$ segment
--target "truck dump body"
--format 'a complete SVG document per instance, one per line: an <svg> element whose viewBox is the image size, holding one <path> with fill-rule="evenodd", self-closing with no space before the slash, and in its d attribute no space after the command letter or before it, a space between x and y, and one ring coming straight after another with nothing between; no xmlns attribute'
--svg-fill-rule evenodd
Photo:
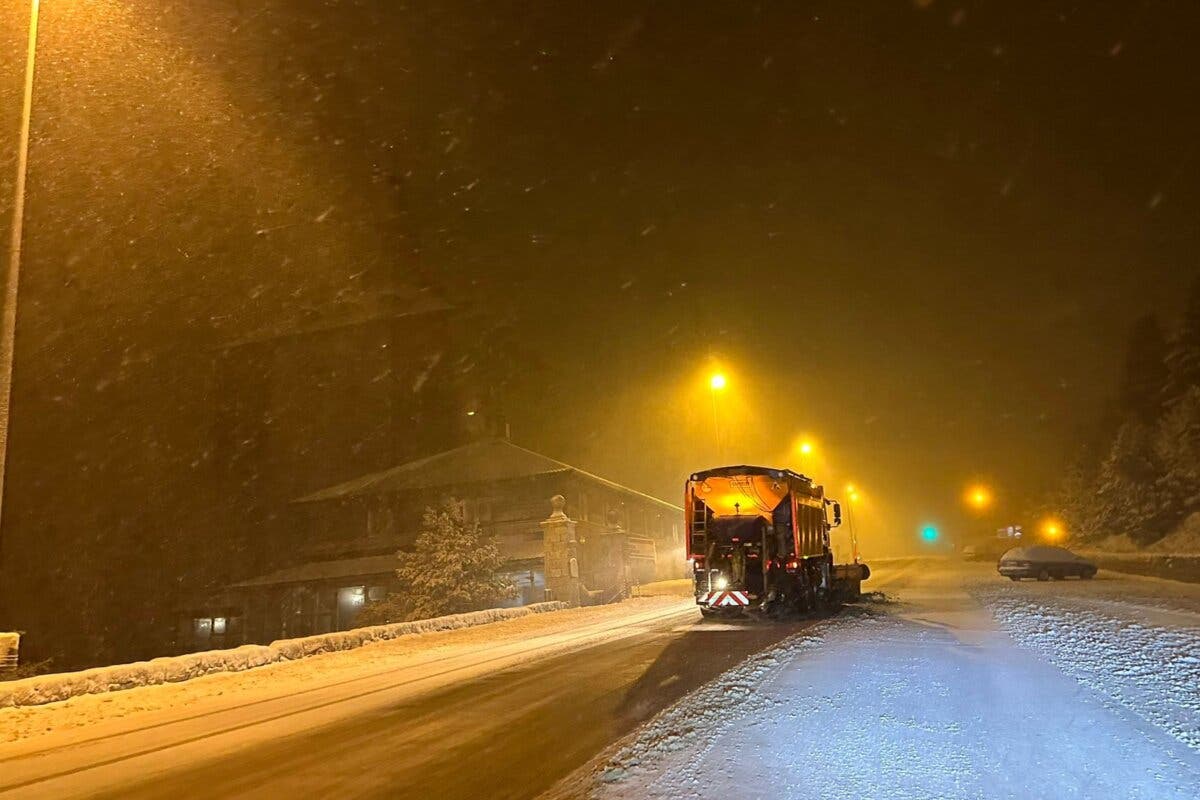
<svg viewBox="0 0 1200 800"><path fill-rule="evenodd" d="M697 603L706 611L763 607L807 610L839 595L858 595L858 583L869 574L864 566L856 564L833 567L828 532L840 522L840 507L807 477L788 470L743 465L718 468L693 474L685 486L685 525L690 557L693 564ZM834 510L834 524L829 523L827 509Z"/></svg>

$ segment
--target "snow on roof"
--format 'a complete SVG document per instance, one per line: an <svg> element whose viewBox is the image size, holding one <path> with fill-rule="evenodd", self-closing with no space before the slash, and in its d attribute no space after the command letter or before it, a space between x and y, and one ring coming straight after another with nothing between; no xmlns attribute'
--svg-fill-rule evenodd
<svg viewBox="0 0 1200 800"><path fill-rule="evenodd" d="M1001 556L1001 561L1020 560L1056 562L1067 562L1083 560L1078 556L1065 548L1051 546L1036 545L1012 548Z"/></svg>
<svg viewBox="0 0 1200 800"><path fill-rule="evenodd" d="M244 588L319 581L387 574L394 571L398 565L398 557L394 554L389 555L351 558L332 561L312 562L282 569L235 584L232 588Z"/></svg>
<svg viewBox="0 0 1200 800"><path fill-rule="evenodd" d="M354 497L465 484L495 482L557 473L572 472L588 480L629 494L633 494L676 511L681 510L671 504L501 439L489 439L472 443L376 473L368 474L300 498L294 502L303 503L344 499Z"/></svg>

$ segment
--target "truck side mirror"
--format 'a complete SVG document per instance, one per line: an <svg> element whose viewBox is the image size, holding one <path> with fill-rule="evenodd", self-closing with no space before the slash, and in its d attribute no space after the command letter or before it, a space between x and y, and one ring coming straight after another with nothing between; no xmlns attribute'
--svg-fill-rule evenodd
<svg viewBox="0 0 1200 800"><path fill-rule="evenodd" d="M840 526L842 523L842 516L840 503L834 500L832 504L833 508L833 521L831 527L835 528Z"/></svg>

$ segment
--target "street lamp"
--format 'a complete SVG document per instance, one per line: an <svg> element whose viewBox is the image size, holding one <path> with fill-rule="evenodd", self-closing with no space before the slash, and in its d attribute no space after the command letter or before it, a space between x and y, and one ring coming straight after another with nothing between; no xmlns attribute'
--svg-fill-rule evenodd
<svg viewBox="0 0 1200 800"><path fill-rule="evenodd" d="M859 501L859 495L856 487L852 484L847 484L846 488L847 492L847 500L845 510L845 514L850 534L852 557L854 563L858 563L859 557L857 532L855 522L854 505Z"/></svg>
<svg viewBox="0 0 1200 800"><path fill-rule="evenodd" d="M15 177L9 260L3 298L3 309L0 315L0 514L2 514L10 416L18 285L21 260L29 142L40 4L40 0L31 0L23 100L17 156L17 173Z"/></svg>
<svg viewBox="0 0 1200 800"><path fill-rule="evenodd" d="M978 511L982 511L991 506L993 499L993 495L991 491L988 487L981 485L976 485L969 488L965 494L965 500L967 504Z"/></svg>
<svg viewBox="0 0 1200 800"><path fill-rule="evenodd" d="M1041 528L1042 533L1045 538L1049 540L1056 540L1064 536L1065 532L1065 528L1060 522L1055 519L1048 519L1043 521Z"/></svg>
<svg viewBox="0 0 1200 800"><path fill-rule="evenodd" d="M716 442L717 456L718 461L723 460L723 450L721 442L718 410L717 407L717 393L725 389L727 385L727 380L725 375L719 372L712 375L709 382L713 417L714 437Z"/></svg>

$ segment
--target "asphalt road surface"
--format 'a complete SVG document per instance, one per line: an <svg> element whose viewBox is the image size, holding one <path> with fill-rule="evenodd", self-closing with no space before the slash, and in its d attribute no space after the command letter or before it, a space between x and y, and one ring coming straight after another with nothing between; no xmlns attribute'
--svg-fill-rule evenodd
<svg viewBox="0 0 1200 800"><path fill-rule="evenodd" d="M132 714L89 731L60 731L0 747L0 798L232 798L241 797L534 798L698 686L743 663L750 656L807 635L813 621L784 624L705 624L687 599L574 628L519 638L485 639L351 679L306 685L286 694L232 707L218 698L202 702L182 714ZM902 601L877 613L904 616L904 624L947 634L951 644L975 644L983 627L992 635L982 599L964 590L964 579L991 588L986 568L926 561L877 564L868 587ZM1077 610L1116 611L1186 628L1200 611L1200 590L1190 586L1183 606L1173 601L1176 584L1102 574L1094 583L1002 584L1001 600L1022 605L1062 597ZM1174 740L1172 757L1190 767L1194 753ZM1065 677L1045 691L1077 694L1078 683ZM842 666L868 672L879 654L866 650L862 663ZM1037 657L1038 641L1010 645ZM858 720L862 728L879 727L879 719ZM811 692L802 679L791 691ZM1186 783L1192 772L1167 776ZM909 636L904 627L888 636Z"/></svg>
<svg viewBox="0 0 1200 800"><path fill-rule="evenodd" d="M683 598L666 605L584 626L520 639L488 639L352 680L310 686L234 708L217 698L180 713L130 715L89 732L67 730L0 747L0 798L125 798L346 797L527 798L535 796L617 738L698 685L809 624L703 625L692 601Z"/></svg>

